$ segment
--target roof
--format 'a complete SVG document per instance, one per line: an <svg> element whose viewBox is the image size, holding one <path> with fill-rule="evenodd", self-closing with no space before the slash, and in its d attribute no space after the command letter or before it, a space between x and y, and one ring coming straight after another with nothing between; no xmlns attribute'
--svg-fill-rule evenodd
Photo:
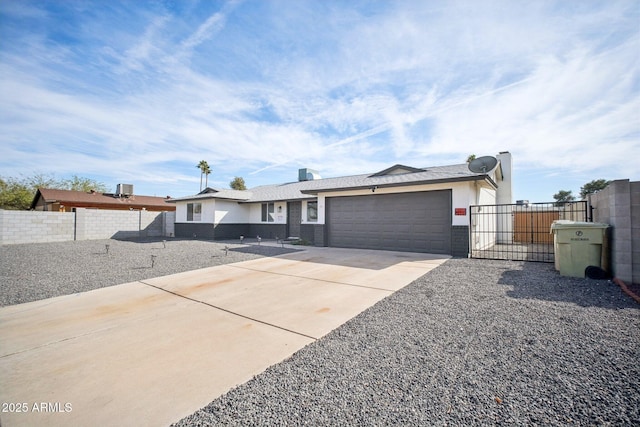
<svg viewBox="0 0 640 427"><path fill-rule="evenodd" d="M316 181L317 185L302 192L309 194L316 194L320 192L335 191L343 191L376 187L380 188L412 185L481 180L488 179L495 187L495 184L487 174L470 172L466 163L457 165L431 167L418 169L400 165L396 165L383 171L373 174L367 174Z"/></svg>
<svg viewBox="0 0 640 427"><path fill-rule="evenodd" d="M237 201L245 201L250 199L253 191L244 190L222 189L208 187L196 195L173 198L167 201L171 203L178 201L183 201L205 199L225 199Z"/></svg>
<svg viewBox="0 0 640 427"><path fill-rule="evenodd" d="M31 205L31 209L35 208L39 198L44 199L45 203L58 203L71 205L78 204L95 206L114 207L153 208L151 207L161 208L165 210L173 210L173 206L166 203L169 199L161 197L134 195L127 197L118 197L113 194L107 193L89 192L55 189L39 188L36 193Z"/></svg>
<svg viewBox="0 0 640 427"><path fill-rule="evenodd" d="M285 183L279 184L258 186L245 191L231 190L207 189L196 195L171 199L170 202L205 199L230 199L245 203L310 199L314 198L320 192L353 190L357 189L379 187L390 187L451 182L482 180L487 180L493 186L498 187L488 174L471 172L465 163L456 165L431 167L427 168L417 168L401 165L395 165L377 173Z"/></svg>

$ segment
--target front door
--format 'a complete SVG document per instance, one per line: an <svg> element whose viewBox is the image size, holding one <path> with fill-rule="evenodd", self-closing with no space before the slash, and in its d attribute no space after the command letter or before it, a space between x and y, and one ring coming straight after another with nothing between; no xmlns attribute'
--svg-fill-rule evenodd
<svg viewBox="0 0 640 427"><path fill-rule="evenodd" d="M287 202L287 237L300 237L301 215L302 209L301 202Z"/></svg>

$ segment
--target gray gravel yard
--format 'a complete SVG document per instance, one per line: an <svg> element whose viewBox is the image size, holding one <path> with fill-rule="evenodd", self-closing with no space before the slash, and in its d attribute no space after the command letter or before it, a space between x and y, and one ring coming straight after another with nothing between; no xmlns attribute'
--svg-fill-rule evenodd
<svg viewBox="0 0 640 427"><path fill-rule="evenodd" d="M551 264L467 259L451 259L319 340L214 401L175 426L232 425L545 425L640 425L640 306L611 282L560 277ZM184 240L154 241L92 241L0 246L0 305L9 305L247 259L280 254L291 250L278 247ZM232 249L225 255L225 245ZM156 257L151 268L151 254Z"/></svg>
<svg viewBox="0 0 640 427"><path fill-rule="evenodd" d="M286 253L296 249L269 246L265 243L259 246L256 242L241 245L237 242L218 242L191 240L169 239L164 242L160 239L128 240L97 240L9 245L0 245L0 307L84 291L218 265Z"/></svg>
<svg viewBox="0 0 640 427"><path fill-rule="evenodd" d="M580 425L640 425L640 307L611 282L560 277L551 264L482 260L452 259L376 305L316 342L217 399L201 410L178 422L175 426L244 425L436 425L459 426L480 425Z"/></svg>

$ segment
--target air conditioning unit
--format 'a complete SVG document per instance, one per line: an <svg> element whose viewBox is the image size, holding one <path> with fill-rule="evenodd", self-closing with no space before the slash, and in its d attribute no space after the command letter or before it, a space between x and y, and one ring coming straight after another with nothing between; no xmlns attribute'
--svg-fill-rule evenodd
<svg viewBox="0 0 640 427"><path fill-rule="evenodd" d="M312 169L306 168L301 168L303 169L299 169L299 175L298 180L299 182L306 181L316 180L321 178L318 171Z"/></svg>
<svg viewBox="0 0 640 427"><path fill-rule="evenodd" d="M131 184L118 184L117 186L116 195L119 196L129 196L133 195L133 185Z"/></svg>

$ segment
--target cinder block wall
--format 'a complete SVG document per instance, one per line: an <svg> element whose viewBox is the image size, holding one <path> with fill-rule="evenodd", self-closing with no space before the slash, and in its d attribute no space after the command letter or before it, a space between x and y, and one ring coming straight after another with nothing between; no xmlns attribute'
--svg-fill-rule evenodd
<svg viewBox="0 0 640 427"><path fill-rule="evenodd" d="M590 196L590 202L593 209L593 221L610 224L613 228L611 235L611 264L614 275L624 281L630 283L640 283L640 182L631 182L627 180L615 180L607 188L595 194Z"/></svg>
<svg viewBox="0 0 640 427"><path fill-rule="evenodd" d="M101 210L85 209L77 209L77 240L87 240L111 238L130 238L139 236L140 212L136 211Z"/></svg>
<svg viewBox="0 0 640 427"><path fill-rule="evenodd" d="M22 211L0 210L0 244L14 244L40 242L54 242L65 241L74 239L74 213L68 213L37 211Z"/></svg>
<svg viewBox="0 0 640 427"><path fill-rule="evenodd" d="M168 236L172 235L175 212L128 211L85 209L79 209L74 212L10 211L0 210L0 244L11 244L100 239L117 238Z"/></svg>

